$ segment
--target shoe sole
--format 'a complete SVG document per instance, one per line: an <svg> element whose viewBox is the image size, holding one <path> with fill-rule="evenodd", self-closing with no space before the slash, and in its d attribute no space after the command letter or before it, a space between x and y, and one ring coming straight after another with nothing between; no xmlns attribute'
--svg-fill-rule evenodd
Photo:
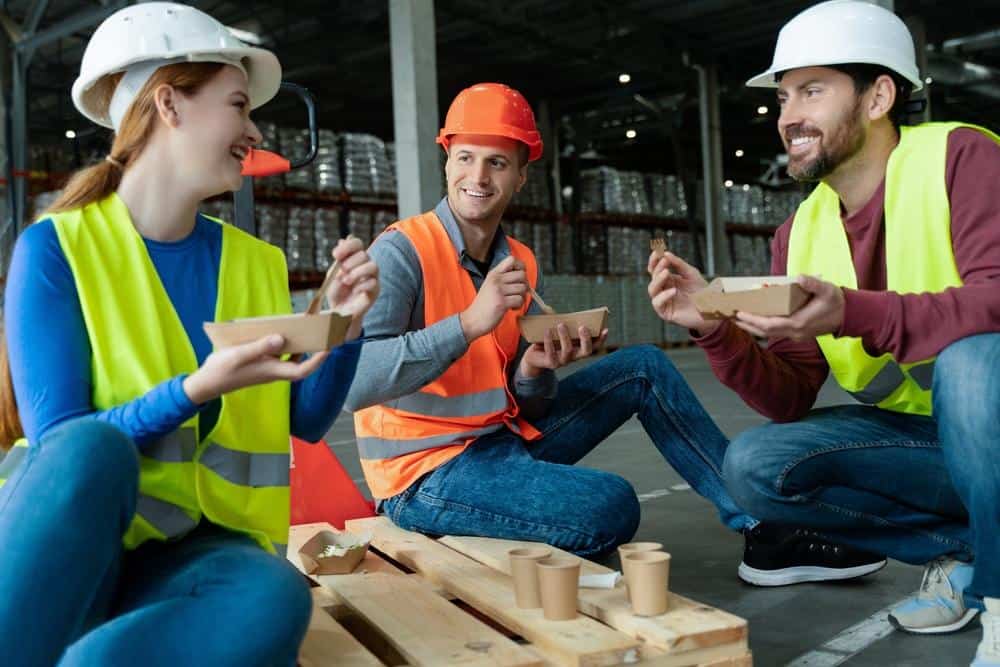
<svg viewBox="0 0 1000 667"><path fill-rule="evenodd" d="M902 624L890 613L888 619L891 625L896 629L909 634L918 634L922 635L933 634L951 634L959 631L971 622L979 613L980 609L968 609L960 619L952 624L940 626L933 626L925 628L915 628L907 627Z"/></svg>
<svg viewBox="0 0 1000 667"><path fill-rule="evenodd" d="M864 576L878 571L886 565L888 561L884 560L879 562L850 568L828 568L813 566L806 566L790 568L779 570L760 570L741 563L738 569L738 575L740 579L749 584L762 587L773 587L791 585L801 583L845 580Z"/></svg>

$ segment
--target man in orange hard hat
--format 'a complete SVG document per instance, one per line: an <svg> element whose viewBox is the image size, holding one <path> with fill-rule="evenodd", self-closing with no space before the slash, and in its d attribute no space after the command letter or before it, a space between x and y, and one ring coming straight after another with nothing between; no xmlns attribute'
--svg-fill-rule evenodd
<svg viewBox="0 0 1000 667"><path fill-rule="evenodd" d="M463 534L545 542L590 558L607 552L632 538L639 521L639 504L633 487L619 475L573 465L636 414L661 454L700 493L715 504L724 523L734 530L748 530L757 524L730 499L720 475L726 442L669 359L654 346L637 346L618 351L557 382L555 369L589 356L604 343L607 331L578 330L576 340L563 323L541 343L530 345L519 334L517 316L540 312L529 289L541 290L541 273L531 249L504 233L500 222L512 196L526 183L528 164L542 157L542 143L531 108L520 93L505 85L485 82L463 90L452 103L438 141L447 153L447 196L431 211L393 224L368 251L379 266L383 291L364 321L367 339L346 405L355 412L356 431L365 478L382 511L401 527L433 534Z"/></svg>

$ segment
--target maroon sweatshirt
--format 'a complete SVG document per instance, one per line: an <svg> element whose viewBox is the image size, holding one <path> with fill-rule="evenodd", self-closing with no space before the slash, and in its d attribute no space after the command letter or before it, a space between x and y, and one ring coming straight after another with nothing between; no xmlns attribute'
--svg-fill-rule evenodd
<svg viewBox="0 0 1000 667"><path fill-rule="evenodd" d="M860 337L870 355L892 354L899 362L908 363L932 357L954 341L975 334L1000 331L1000 197L994 188L1000 187L1000 147L992 139L975 130L960 127L949 135L946 168L946 187L950 203L952 246L963 286L937 293L903 294L887 291L884 234L884 180L868 203L856 214L844 220L859 290L845 289L845 319L836 336ZM799 343L787 338L772 338L766 348L759 347L751 336L727 320L712 333L694 340L706 352L715 375L727 386L737 392L750 407L776 422L800 420L812 407L830 369L815 339ZM772 275L785 275L793 215L777 230L772 241Z"/></svg>

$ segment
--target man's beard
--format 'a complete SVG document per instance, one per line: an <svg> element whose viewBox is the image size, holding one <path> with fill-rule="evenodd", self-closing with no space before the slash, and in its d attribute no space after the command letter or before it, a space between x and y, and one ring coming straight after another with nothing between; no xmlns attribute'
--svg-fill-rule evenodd
<svg viewBox="0 0 1000 667"><path fill-rule="evenodd" d="M830 139L829 146L824 147L825 134L820 140L819 155L810 162L800 165L790 161L788 169L789 176L798 181L809 182L819 181L832 173L842 164L857 154L865 144L866 134L860 123L860 113L862 101L860 95L853 108L848 111Z"/></svg>

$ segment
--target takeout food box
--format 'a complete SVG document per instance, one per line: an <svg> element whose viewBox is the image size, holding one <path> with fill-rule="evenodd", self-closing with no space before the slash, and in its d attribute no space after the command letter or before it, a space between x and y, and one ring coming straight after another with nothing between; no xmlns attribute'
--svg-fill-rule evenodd
<svg viewBox="0 0 1000 667"><path fill-rule="evenodd" d="M322 529L299 548L299 556L306 573L323 575L330 574L349 574L364 560L372 535L359 535L349 532L338 532Z"/></svg>
<svg viewBox="0 0 1000 667"><path fill-rule="evenodd" d="M739 311L764 316L786 316L793 313L810 299L810 295L796 283L794 277L772 276L751 277L716 278L708 286L692 295L692 300L704 319L721 319L734 316Z"/></svg>
<svg viewBox="0 0 1000 667"><path fill-rule="evenodd" d="M530 343L543 343L546 330L555 330L560 322L565 323L569 331L570 337L575 340L579 338L578 328L584 325L596 338L606 327L609 311L607 307L593 309L564 314L519 316L518 323L523 337ZM553 331L553 339L558 341L558 335Z"/></svg>
<svg viewBox="0 0 1000 667"><path fill-rule="evenodd" d="M224 322L206 322L203 326L206 333L216 348L224 348L247 343L272 334L280 334L286 340L280 354L293 354L318 352L328 350L341 344L344 339L352 318L330 310L314 314L299 313L290 315L260 317L240 319Z"/></svg>

